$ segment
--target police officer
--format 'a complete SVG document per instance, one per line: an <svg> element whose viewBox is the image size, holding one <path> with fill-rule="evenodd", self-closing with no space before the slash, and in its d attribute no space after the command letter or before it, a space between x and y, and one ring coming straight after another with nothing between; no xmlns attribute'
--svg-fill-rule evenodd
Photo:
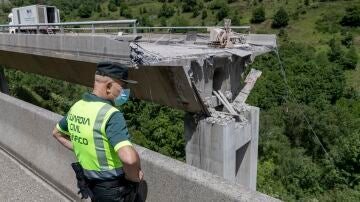
<svg viewBox="0 0 360 202"><path fill-rule="evenodd" d="M125 103L129 97L130 91L127 87L128 84L136 84L136 81L128 80L128 67L122 64L113 62L100 62L97 66L95 76L94 88L92 93L86 93L81 100L75 103L64 117L59 122L53 130L53 137L57 139L61 144L70 150L74 151L77 160L81 171L85 177L85 181L80 182L78 177L78 186L82 194L86 199L89 195L93 201L109 202L114 201L128 201L134 200L133 196L136 191L137 184L142 180L143 176L141 169L139 156L130 141L127 127L123 114L114 106L119 106Z"/></svg>

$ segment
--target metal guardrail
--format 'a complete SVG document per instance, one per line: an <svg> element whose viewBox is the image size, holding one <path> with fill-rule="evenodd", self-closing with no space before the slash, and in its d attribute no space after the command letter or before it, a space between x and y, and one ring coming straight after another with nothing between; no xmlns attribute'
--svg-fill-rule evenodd
<svg viewBox="0 0 360 202"><path fill-rule="evenodd" d="M159 27L161 26L157 27L156 26L154 27L137 27L137 29L199 29L216 28L222 28L224 27L214 26L194 26L172 27L173 26ZM230 28L235 29L250 29L250 26L230 26Z"/></svg>
<svg viewBox="0 0 360 202"><path fill-rule="evenodd" d="M41 29L53 28L60 29L60 33L64 33L64 30L91 30L92 33L94 33L98 30L131 30L132 28L133 34L137 34L137 30L151 30L158 29L177 30L181 29L186 30L193 30L213 28L223 28L218 26L182 26L178 27L172 26L166 26L162 27L162 26L149 27L145 26L141 27L137 27L137 19L130 19L128 20L121 20L99 21L95 21L75 22L53 23L26 24L22 25L0 25L1 30L3 31L7 28L17 28L19 31L23 27L27 28L36 29L39 34ZM98 25L133 25L130 27L109 27L103 28L95 27ZM250 29L250 26L231 26L230 29ZM89 25L92 27L76 28L64 28L67 26L83 26L85 25Z"/></svg>
<svg viewBox="0 0 360 202"><path fill-rule="evenodd" d="M93 33L95 33L95 26L98 25L121 25L119 24L127 25L131 25L133 26L129 29L133 29L133 33L135 34L137 29L136 27L137 21L136 19L132 19L128 20L121 20L101 21L94 21L78 22L74 22L54 23L46 23L17 25L0 25L0 28L17 28L19 31L21 27L35 27L38 33L39 33L41 27L60 27L61 33L65 32L64 31L64 27L67 26L74 26L87 25L91 25L92 34Z"/></svg>

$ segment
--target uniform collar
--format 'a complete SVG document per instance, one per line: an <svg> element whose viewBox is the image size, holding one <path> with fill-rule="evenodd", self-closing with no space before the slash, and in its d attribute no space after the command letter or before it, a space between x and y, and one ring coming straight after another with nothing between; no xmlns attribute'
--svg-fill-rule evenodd
<svg viewBox="0 0 360 202"><path fill-rule="evenodd" d="M113 102L110 100L105 99L95 95L91 93L86 93L83 95L83 99L84 101L93 102L103 102L108 104L113 105Z"/></svg>

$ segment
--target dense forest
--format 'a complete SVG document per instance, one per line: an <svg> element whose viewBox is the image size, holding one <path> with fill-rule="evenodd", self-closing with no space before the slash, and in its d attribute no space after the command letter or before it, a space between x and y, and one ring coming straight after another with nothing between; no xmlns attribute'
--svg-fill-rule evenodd
<svg viewBox="0 0 360 202"><path fill-rule="evenodd" d="M157 1L136 0L14 0L9 4L1 5L0 19L4 24L11 7L34 4L56 5L61 11L61 18L65 21L136 18L142 26L154 26L221 25L223 18L231 18L234 25L251 25L251 33L274 33L278 35L278 52L273 52L256 58L251 67L261 70L263 73L249 97L247 103L261 108L259 148L258 181L257 190L286 201L360 201L360 61L359 57L360 45L360 2L356 0L341 1L331 0L161 0ZM167 107L133 99L121 108L124 113L134 142L153 150L180 160L185 159L183 134L184 130L183 119L185 112ZM63 115L75 101L85 92L91 90L84 87L6 68L6 75L9 82L11 94L19 98Z"/></svg>

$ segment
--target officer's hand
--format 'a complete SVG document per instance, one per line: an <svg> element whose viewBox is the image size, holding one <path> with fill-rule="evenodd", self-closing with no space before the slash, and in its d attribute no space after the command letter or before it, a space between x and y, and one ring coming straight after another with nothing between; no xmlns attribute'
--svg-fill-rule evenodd
<svg viewBox="0 0 360 202"><path fill-rule="evenodd" d="M132 178L125 174L125 179L133 182L139 182L144 179L143 178L144 174L143 173L140 169L137 177L138 178Z"/></svg>
<svg viewBox="0 0 360 202"><path fill-rule="evenodd" d="M139 170L139 178L140 180L138 181L142 181L144 176L144 172L143 174L142 170Z"/></svg>

